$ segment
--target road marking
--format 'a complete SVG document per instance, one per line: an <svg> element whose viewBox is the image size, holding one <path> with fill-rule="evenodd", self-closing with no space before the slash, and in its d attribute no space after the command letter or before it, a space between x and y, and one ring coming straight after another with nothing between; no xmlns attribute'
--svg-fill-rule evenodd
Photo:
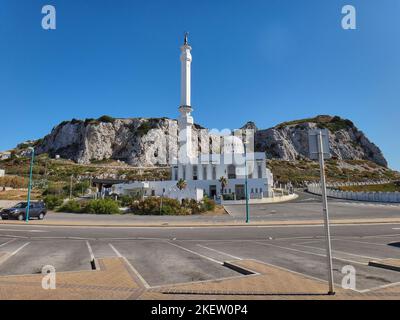
<svg viewBox="0 0 400 320"><path fill-rule="evenodd" d="M365 244L373 245L378 246L383 246L387 247L389 245L387 244L376 243L364 241L353 240L347 239L332 239L332 240L345 242L349 242Z"/></svg>
<svg viewBox="0 0 400 320"><path fill-rule="evenodd" d="M29 242L26 243L15 250L15 251L10 254L10 256L14 256L16 254L25 247L31 243Z"/></svg>
<svg viewBox="0 0 400 320"><path fill-rule="evenodd" d="M2 247L12 242L18 240L15 238L13 239L12 239L0 245L0 247Z"/></svg>
<svg viewBox="0 0 400 320"><path fill-rule="evenodd" d="M0 229L0 231L16 232L23 232L38 233L47 232L49 231L41 230L28 230L12 229Z"/></svg>
<svg viewBox="0 0 400 320"><path fill-rule="evenodd" d="M224 263L220 261L214 259L198 253L196 252L181 246L172 243L168 241L164 242L167 243L171 245L186 251L196 255L213 262L221 265Z"/></svg>
<svg viewBox="0 0 400 320"><path fill-rule="evenodd" d="M312 198L308 198L306 199L299 200L296 202L300 202L313 201L318 200L319 202L319 199Z"/></svg>
<svg viewBox="0 0 400 320"><path fill-rule="evenodd" d="M141 275L130 263L128 259L124 256L110 243L109 244L109 245L113 251L117 254L118 257L122 258L131 270L139 279L142 282L146 289L152 288L151 287L147 282Z"/></svg>
<svg viewBox="0 0 400 320"><path fill-rule="evenodd" d="M318 256L322 257L326 257L326 255L314 253L307 251L300 250L292 248L284 247L266 243L261 243L257 241L254 241L254 243L265 246L271 246L279 248L286 250L298 252L306 254ZM349 259L345 259L334 256L333 257L334 259L342 261L349 262L362 265L367 265L366 263L362 263L357 261L354 261Z"/></svg>
<svg viewBox="0 0 400 320"><path fill-rule="evenodd" d="M332 252L335 252L344 254L358 257L373 260L378 260L382 258L380 258L367 256L354 254L338 250L334 249L332 249ZM319 250L326 251L326 249L317 247L309 246L301 244L294 244L292 245L308 248Z"/></svg>
<svg viewBox="0 0 400 320"><path fill-rule="evenodd" d="M117 254L118 257L123 258L123 257L117 249L110 243L109 244L109 245L113 251Z"/></svg>
<svg viewBox="0 0 400 320"><path fill-rule="evenodd" d="M86 241L87 246L90 254L91 261L94 261L95 259L95 255L94 257L93 251L90 245L89 241Z"/></svg>
<svg viewBox="0 0 400 320"><path fill-rule="evenodd" d="M198 244L196 245L202 248L209 249L207 250L213 251L217 253L232 257L233 258L237 260L244 260L241 258L227 253L211 248L209 248L209 247Z"/></svg>
<svg viewBox="0 0 400 320"><path fill-rule="evenodd" d="M378 290L381 289L383 289L395 286L400 285L400 282L394 282L396 283L392 283L379 286L370 288L368 289L360 290L356 290L361 293L365 293Z"/></svg>

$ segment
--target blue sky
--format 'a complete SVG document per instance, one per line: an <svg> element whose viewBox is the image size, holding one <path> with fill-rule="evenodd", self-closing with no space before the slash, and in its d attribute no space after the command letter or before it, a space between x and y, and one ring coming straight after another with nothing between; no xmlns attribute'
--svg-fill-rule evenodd
<svg viewBox="0 0 400 320"><path fill-rule="evenodd" d="M301 1L285 0L167 0L161 1L99 0L0 0L0 94L1 122L0 150L8 149L23 141L42 137L61 121L73 118L96 118L104 114L120 117L178 117L180 74L179 50L184 31L190 31L189 41L193 48L192 81L192 99L195 121L208 128L238 128L249 120L254 120L259 128L267 128L284 121L322 114L338 115L352 120L374 142L381 147L392 168L400 169L400 145L399 141L400 107L400 0L305 0ZM41 28L41 7L47 4L53 4L57 10L57 30L46 31ZM342 30L341 25L341 7L350 3L357 8L357 30Z"/></svg>

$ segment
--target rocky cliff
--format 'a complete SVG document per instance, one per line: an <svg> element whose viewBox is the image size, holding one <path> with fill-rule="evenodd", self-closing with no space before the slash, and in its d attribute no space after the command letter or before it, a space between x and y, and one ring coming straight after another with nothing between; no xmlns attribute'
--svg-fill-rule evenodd
<svg viewBox="0 0 400 320"><path fill-rule="evenodd" d="M256 149L260 151L265 151L270 158L286 160L297 160L308 157L308 130L315 128L325 128L329 130L330 151L333 158L341 160L370 160L386 168L387 162L379 148L367 138L363 132L357 129L355 125L349 120L343 119L339 117L325 116L318 116L314 118L286 122L269 129L256 131L255 140Z"/></svg>
<svg viewBox="0 0 400 320"><path fill-rule="evenodd" d="M47 153L51 156L59 155L60 157L73 160L79 163L89 163L94 160L113 159L123 161L136 166L146 166L169 165L178 148L178 129L176 120L164 118L146 119L142 118L116 119L106 116L98 119L74 120L64 122L55 127L50 134L35 142L37 154ZM295 160L307 158L308 150L307 129L312 128L329 128L331 151L332 155L338 159L369 160L386 167L387 163L380 149L374 144L348 120L330 116L319 116L314 118L287 122L265 130L259 130L253 122L248 122L243 128L255 129L255 150L265 152L270 159ZM193 129L193 143L199 153L219 153L221 144L218 136L210 133L196 124Z"/></svg>

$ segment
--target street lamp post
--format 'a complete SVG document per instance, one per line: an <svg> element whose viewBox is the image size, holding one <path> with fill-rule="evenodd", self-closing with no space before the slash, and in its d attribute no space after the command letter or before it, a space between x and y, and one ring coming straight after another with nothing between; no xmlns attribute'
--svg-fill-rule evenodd
<svg viewBox="0 0 400 320"><path fill-rule="evenodd" d="M249 209L248 192L248 182L247 161L247 157L246 146L246 142L244 145L245 164L245 188L246 206L246 223L249 223Z"/></svg>
<svg viewBox="0 0 400 320"><path fill-rule="evenodd" d="M324 217L324 221L326 241L327 261L328 270L329 290L328 294L332 296L335 292L334 290L333 269L332 258L331 241L329 221L329 215L327 198L326 187L325 169L324 160L324 153L323 138L322 133L320 130L317 136L318 148L319 161L320 165L321 181L322 197Z"/></svg>
<svg viewBox="0 0 400 320"><path fill-rule="evenodd" d="M34 148L32 147L28 148L31 150L31 157L29 174L28 191L27 200L26 217L26 222L29 222L29 215L30 207L31 193L32 179L32 175L34 159Z"/></svg>

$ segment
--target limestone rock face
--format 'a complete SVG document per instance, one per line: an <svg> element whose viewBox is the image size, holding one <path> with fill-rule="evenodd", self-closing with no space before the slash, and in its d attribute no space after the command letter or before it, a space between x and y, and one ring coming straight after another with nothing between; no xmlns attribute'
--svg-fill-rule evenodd
<svg viewBox="0 0 400 320"><path fill-rule="evenodd" d="M284 123L269 129L257 131L255 135L256 146L256 150L261 151L265 151L268 157L289 161L304 158L308 158L308 130L316 128L327 128L329 132L330 150L332 157L342 160L370 160L382 166L387 167L387 162L380 149L367 138L362 131L358 130L351 121L342 119L338 117L323 116L319 116L311 119L300 120Z"/></svg>
<svg viewBox="0 0 400 320"><path fill-rule="evenodd" d="M106 121L92 120L87 121L75 120L64 122L54 128L51 133L38 142L36 149L36 154L47 153L52 157L58 154L61 158L70 159L83 164L87 164L95 160L113 159L122 161L135 166L159 166L172 164L178 153L178 125L176 120L164 118L150 119L138 118L130 119L114 119ZM192 144L197 150L197 154L204 153L219 153L220 147L219 137L198 126L193 126Z"/></svg>
<svg viewBox="0 0 400 320"><path fill-rule="evenodd" d="M55 127L50 134L36 142L36 153L47 153L51 156L59 155L60 157L73 160L79 163L87 164L94 160L114 159L123 161L133 166L152 166L169 165L173 163L178 151L178 126L176 120L164 118L148 119L142 118L114 119L109 117L105 119L72 120L64 122ZM274 158L288 161L308 157L308 129L315 128L329 128L331 153L337 159L369 160L386 167L387 163L380 149L367 138L362 132L357 129L351 121L329 116L319 116L314 118L283 123L272 128L262 130L257 128L253 122L249 122L242 128L255 130L255 150L265 152L268 158ZM215 153L221 153L221 140L219 136L197 125L193 125L192 144L198 154Z"/></svg>

